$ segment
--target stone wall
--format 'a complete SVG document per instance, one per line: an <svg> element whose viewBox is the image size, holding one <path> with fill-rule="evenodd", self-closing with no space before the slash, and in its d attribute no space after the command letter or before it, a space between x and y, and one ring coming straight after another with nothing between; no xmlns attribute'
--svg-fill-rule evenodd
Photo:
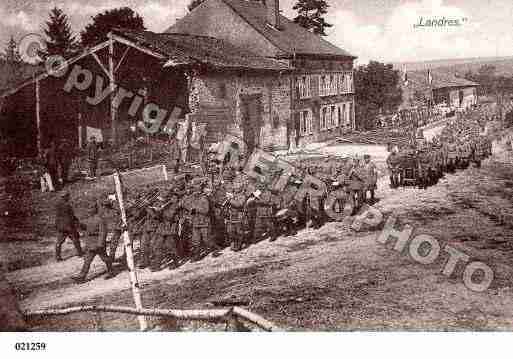
<svg viewBox="0 0 513 359"><path fill-rule="evenodd" d="M220 133L208 135L213 138L221 136L223 131L242 137L242 115L241 96L259 94L262 100L261 116L260 147L277 149L287 147L287 124L290 120L291 114L290 77L276 74L241 74L225 72L221 73L210 73L197 76L193 79L190 91L189 103L191 108L199 109L200 116L208 125L207 130ZM226 115L216 117L210 114L218 112Z"/></svg>

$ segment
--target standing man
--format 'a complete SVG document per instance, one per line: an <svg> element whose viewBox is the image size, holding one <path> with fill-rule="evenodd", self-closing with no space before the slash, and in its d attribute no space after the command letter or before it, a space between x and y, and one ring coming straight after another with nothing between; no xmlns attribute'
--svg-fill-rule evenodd
<svg viewBox="0 0 513 359"><path fill-rule="evenodd" d="M169 270L178 267L178 253L177 246L179 201L179 198L176 191L172 190L167 195L165 207L157 208L154 210L159 213L161 220L156 232L156 237L152 245L152 254L150 262L150 270L153 272L160 271L163 263L166 258L166 253L168 249L171 257L171 262L169 265Z"/></svg>
<svg viewBox="0 0 513 359"><path fill-rule="evenodd" d="M73 160L74 152L73 154L73 149L68 140L63 139L60 144L58 148L58 161L61 168L61 172L62 184L63 186L68 183L68 179L69 169Z"/></svg>
<svg viewBox="0 0 513 359"><path fill-rule="evenodd" d="M400 159L398 154L395 148L392 148L392 150L389 156L387 157L386 162L389 170L390 176L390 187L393 188L397 188L400 184L400 169L399 167L400 163Z"/></svg>
<svg viewBox="0 0 513 359"><path fill-rule="evenodd" d="M232 251L238 251L242 250L244 242L245 244L243 225L246 199L243 183L239 180L234 180L232 184L231 192L226 193L228 210L227 229L229 239Z"/></svg>
<svg viewBox="0 0 513 359"><path fill-rule="evenodd" d="M180 173L179 172L180 168L180 159L181 155L180 150L180 145L175 133L173 136L170 136L169 150L170 156L171 169L174 174Z"/></svg>
<svg viewBox="0 0 513 359"><path fill-rule="evenodd" d="M271 242L275 241L278 235L275 215L277 211L279 204L279 199L274 193L267 189L255 191L252 195L254 199L257 210L258 224L259 230L259 234L269 236Z"/></svg>
<svg viewBox="0 0 513 359"><path fill-rule="evenodd" d="M109 279L113 277L112 264L106 252L106 239L108 230L107 226L107 222L103 216L99 211L96 201L88 210L88 218L85 225L83 225L86 231L85 243L86 253L82 269L78 276L73 276L72 279L77 283L81 283L85 282L92 262L97 255L100 257L107 267L107 274L104 279Z"/></svg>
<svg viewBox="0 0 513 359"><path fill-rule="evenodd" d="M79 235L77 227L79 223L77 218L75 217L73 209L69 202L70 196L69 192L65 192L61 195L61 199L56 203L56 228L59 233L57 239L55 250L55 256L57 261L62 261L61 253L62 245L67 237L71 239L78 255L80 258L83 254L79 239Z"/></svg>
<svg viewBox="0 0 513 359"><path fill-rule="evenodd" d="M90 137L90 141L87 146L87 152L89 168L89 176L92 178L96 178L96 173L98 165L99 155L99 150L98 145L94 136Z"/></svg>
<svg viewBox="0 0 513 359"><path fill-rule="evenodd" d="M367 197L367 191L370 191L372 204L375 200L375 191L377 187L377 169L375 165L371 160L371 156L365 153L364 158L363 170L365 177L365 184L364 201Z"/></svg>
<svg viewBox="0 0 513 359"><path fill-rule="evenodd" d="M210 206L210 202L207 195L208 190L206 180L201 180L196 186L192 199L191 207L192 223L192 232L191 243L192 261L198 261L201 257L201 248L203 244L206 246L208 251L217 251L218 247L214 240L210 230L210 213L211 215Z"/></svg>

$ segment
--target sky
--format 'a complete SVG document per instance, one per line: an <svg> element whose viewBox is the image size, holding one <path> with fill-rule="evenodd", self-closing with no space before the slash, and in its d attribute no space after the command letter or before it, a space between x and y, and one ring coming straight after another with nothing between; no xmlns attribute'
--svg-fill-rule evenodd
<svg viewBox="0 0 513 359"><path fill-rule="evenodd" d="M421 61L440 59L500 56L513 56L513 1L509 0L326 0L330 6L326 20L334 26L328 30L327 40L357 56L360 64L373 60L386 62ZM116 7L129 6L142 16L148 29L155 32L163 31L188 12L186 7L190 0L0 0L0 46L4 47L11 35L17 40L27 33L42 33L49 10L55 6L62 8L70 18L73 29L77 35L95 14ZM458 20L461 26L427 27L414 27L422 16L423 22L431 18ZM281 0L280 3L283 14L292 19L295 15L295 11L291 9L297 0Z"/></svg>

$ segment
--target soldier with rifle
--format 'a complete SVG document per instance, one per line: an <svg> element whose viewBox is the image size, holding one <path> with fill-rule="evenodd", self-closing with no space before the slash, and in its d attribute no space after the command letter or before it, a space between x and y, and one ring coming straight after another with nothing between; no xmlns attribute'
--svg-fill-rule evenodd
<svg viewBox="0 0 513 359"><path fill-rule="evenodd" d="M367 191L369 191L371 195L370 199L372 203L375 201L375 191L377 188L377 178L378 174L376 166L371 160L370 155L366 154L364 156L363 170L365 178L365 185L364 192L363 196L365 201L367 198Z"/></svg>
<svg viewBox="0 0 513 359"><path fill-rule="evenodd" d="M250 198L254 203L257 209L256 212L258 228L259 228L259 234L266 237L269 236L269 241L273 242L277 239L278 235L275 215L279 205L279 199L276 192L265 188L263 188L254 192Z"/></svg>
<svg viewBox="0 0 513 359"><path fill-rule="evenodd" d="M192 217L192 232L191 241L192 261L197 261L201 259L202 253L202 246L206 246L207 252L213 251L217 255L218 247L211 235L211 227L210 216L211 212L210 207L210 202L207 195L208 187L207 180L203 178L194 183L194 192L192 198L191 209L190 213Z"/></svg>
<svg viewBox="0 0 513 359"><path fill-rule="evenodd" d="M158 228L160 223L159 218L159 214L157 213L149 207L145 208L146 213L144 223L142 226L141 247L141 260L138 266L141 270L142 269L149 267L151 263L152 254L152 250L156 237L155 233Z"/></svg>
<svg viewBox="0 0 513 359"><path fill-rule="evenodd" d="M401 182L400 173L400 158L395 148L392 148L392 151L387 158L386 162L389 170L390 176L390 186L391 188L395 188L399 187Z"/></svg>
<svg viewBox="0 0 513 359"><path fill-rule="evenodd" d="M226 224L230 245L232 251L238 251L242 250L245 243L244 232L244 221L246 200L244 185L240 177L233 180L230 190L232 191L226 193L226 199L224 205L227 209L227 217Z"/></svg>
<svg viewBox="0 0 513 359"><path fill-rule="evenodd" d="M75 215L72 207L69 201L70 195L67 191L61 194L61 198L56 205L56 218L55 222L56 228L59 233L57 239L55 247L55 256L57 261L62 261L61 252L62 245L67 237L71 239L76 250L78 256L82 256L83 254L79 238L78 228L79 222Z"/></svg>
<svg viewBox="0 0 513 359"><path fill-rule="evenodd" d="M106 265L107 269L107 274L104 279L109 279L113 277L112 264L106 252L107 222L99 210L97 203L96 202L88 209L88 218L85 224L81 225L82 228L86 230L85 243L85 249L86 251L83 265L81 271L78 276L73 276L72 279L77 283L82 283L86 281L86 277L89 271L91 264L97 254Z"/></svg>
<svg viewBox="0 0 513 359"><path fill-rule="evenodd" d="M177 248L178 242L178 224L177 217L179 210L179 198L180 192L172 188L166 196L166 202L158 207L151 207L151 210L155 212L155 217L159 218L160 222L157 228L155 238L152 243L150 263L150 271L155 272L161 270L161 267L166 256L166 252L169 253L171 261L169 265L169 269L173 269L179 266L179 261Z"/></svg>

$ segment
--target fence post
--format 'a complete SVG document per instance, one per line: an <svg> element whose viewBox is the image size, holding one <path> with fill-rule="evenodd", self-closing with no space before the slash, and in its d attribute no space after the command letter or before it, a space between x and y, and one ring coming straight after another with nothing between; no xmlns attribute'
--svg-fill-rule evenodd
<svg viewBox="0 0 513 359"><path fill-rule="evenodd" d="M126 213L124 205L122 185L119 172L116 170L114 174L114 178L117 196L120 208L121 219L124 226L123 233L122 233L125 249L127 264L129 272L129 277L136 309L143 309L141 296L135 267L132 247L128 231L126 228L127 224ZM148 328L147 322L145 316L140 315L138 318L140 329L143 331Z"/></svg>

